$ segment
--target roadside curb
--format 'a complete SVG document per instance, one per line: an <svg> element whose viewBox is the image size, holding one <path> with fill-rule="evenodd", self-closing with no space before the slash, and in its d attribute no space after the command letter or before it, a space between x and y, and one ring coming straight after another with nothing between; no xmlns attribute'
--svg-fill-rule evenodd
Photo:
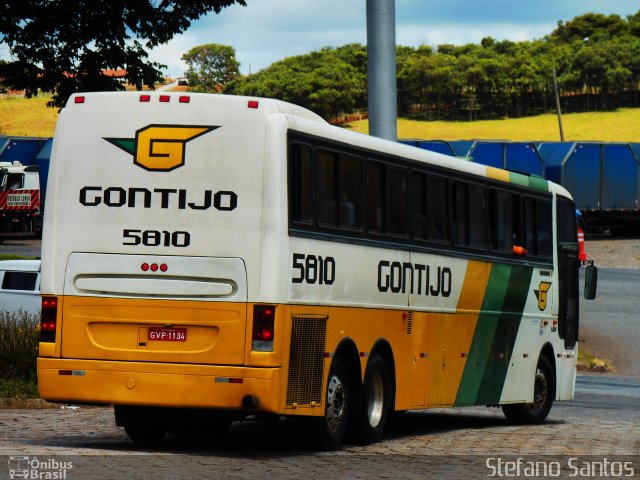
<svg viewBox="0 0 640 480"><path fill-rule="evenodd" d="M20 398L0 398L0 410L5 409L55 409L60 408L60 405L47 402L44 400L37 398L22 399Z"/></svg>

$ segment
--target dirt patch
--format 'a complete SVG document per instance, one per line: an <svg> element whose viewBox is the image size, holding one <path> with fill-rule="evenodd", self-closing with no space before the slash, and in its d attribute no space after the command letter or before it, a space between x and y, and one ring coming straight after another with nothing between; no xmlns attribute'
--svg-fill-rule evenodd
<svg viewBox="0 0 640 480"><path fill-rule="evenodd" d="M590 261L594 260L597 267L605 268L640 269L640 238L622 238L600 237L594 237L586 239L585 246L585 250Z"/></svg>

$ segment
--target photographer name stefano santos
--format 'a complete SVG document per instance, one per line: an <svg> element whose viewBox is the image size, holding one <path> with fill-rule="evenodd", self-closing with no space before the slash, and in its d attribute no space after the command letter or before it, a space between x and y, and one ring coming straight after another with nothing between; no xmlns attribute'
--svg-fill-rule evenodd
<svg viewBox="0 0 640 480"><path fill-rule="evenodd" d="M626 460L611 460L605 457L595 460L591 459L587 460L576 457L570 457L560 460L543 460L532 458L522 457L505 459L500 457L487 457L485 464L489 471L486 476L490 477L551 478L555 477L570 478L611 478L634 477L635 473L634 462Z"/></svg>

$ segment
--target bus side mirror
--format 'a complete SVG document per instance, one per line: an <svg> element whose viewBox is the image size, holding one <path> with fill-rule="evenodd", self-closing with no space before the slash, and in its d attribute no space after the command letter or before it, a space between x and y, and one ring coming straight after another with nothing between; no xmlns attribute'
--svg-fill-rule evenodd
<svg viewBox="0 0 640 480"><path fill-rule="evenodd" d="M584 298L588 300L592 300L596 298L597 283L598 275L598 269L591 263L586 267L585 271L584 294Z"/></svg>

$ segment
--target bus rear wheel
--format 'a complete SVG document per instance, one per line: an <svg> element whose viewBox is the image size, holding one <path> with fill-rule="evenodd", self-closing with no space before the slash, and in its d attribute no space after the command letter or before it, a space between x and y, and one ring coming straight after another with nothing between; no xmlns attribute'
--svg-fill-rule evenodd
<svg viewBox="0 0 640 480"><path fill-rule="evenodd" d="M378 442L381 438L388 418L391 400L391 383L386 363L380 355L375 354L368 363L363 384L358 403L353 412L353 433L356 440L361 443L366 444Z"/></svg>
<svg viewBox="0 0 640 480"><path fill-rule="evenodd" d="M554 371L550 362L546 356L541 356L537 365L534 381L534 397L533 402L529 403L503 405L502 408L505 415L510 422L518 424L540 424L546 419L554 401L556 390L556 380Z"/></svg>
<svg viewBox="0 0 640 480"><path fill-rule="evenodd" d="M340 448L346 429L350 411L351 398L349 380L346 368L339 358L334 358L329 371L325 400L325 414L321 417L314 417L313 421L315 425L316 440L318 447L324 450L336 450Z"/></svg>
<svg viewBox="0 0 640 480"><path fill-rule="evenodd" d="M163 439L166 433L165 426L157 421L160 420L151 416L143 415L138 418L132 417L123 425L126 433L130 439L137 443L146 444L159 442Z"/></svg>

